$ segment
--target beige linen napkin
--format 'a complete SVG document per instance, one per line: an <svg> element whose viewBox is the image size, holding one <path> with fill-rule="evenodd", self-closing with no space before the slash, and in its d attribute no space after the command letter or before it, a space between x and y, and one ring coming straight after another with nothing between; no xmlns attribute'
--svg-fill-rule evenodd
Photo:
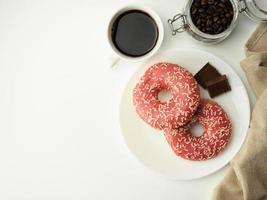
<svg viewBox="0 0 267 200"><path fill-rule="evenodd" d="M248 41L245 48L247 57L241 63L241 65L244 70L254 92L258 99L252 114L252 119L246 140L240 151L230 163L230 168L227 174L218 186L214 189L213 198L215 200L263 200L267 199L267 24L261 24L256 30Z"/></svg>

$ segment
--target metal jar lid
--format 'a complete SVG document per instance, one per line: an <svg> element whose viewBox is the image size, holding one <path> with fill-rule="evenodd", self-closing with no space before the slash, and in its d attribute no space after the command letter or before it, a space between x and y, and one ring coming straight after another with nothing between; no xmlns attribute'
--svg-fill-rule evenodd
<svg viewBox="0 0 267 200"><path fill-rule="evenodd" d="M241 12L244 11L248 17L255 21L258 21L267 22L267 0L240 0L240 10Z"/></svg>

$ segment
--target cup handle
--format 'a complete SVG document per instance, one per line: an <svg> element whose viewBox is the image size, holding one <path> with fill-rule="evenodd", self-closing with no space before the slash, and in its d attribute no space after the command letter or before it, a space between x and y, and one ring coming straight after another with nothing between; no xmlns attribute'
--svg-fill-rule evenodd
<svg viewBox="0 0 267 200"><path fill-rule="evenodd" d="M110 55L109 58L109 62L110 68L112 68L116 66L120 60L120 58L118 56L114 55Z"/></svg>

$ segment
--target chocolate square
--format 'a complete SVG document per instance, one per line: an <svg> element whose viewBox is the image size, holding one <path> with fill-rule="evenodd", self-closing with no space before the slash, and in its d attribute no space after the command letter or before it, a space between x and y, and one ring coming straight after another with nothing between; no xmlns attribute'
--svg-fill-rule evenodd
<svg viewBox="0 0 267 200"><path fill-rule="evenodd" d="M194 75L196 76L194 76L198 83L205 89L207 88L207 84L206 83L216 78L221 76L221 74L217 71L218 70L209 63L208 63L202 67L199 72L196 72L198 73Z"/></svg>
<svg viewBox="0 0 267 200"><path fill-rule="evenodd" d="M218 96L229 91L231 91L231 87L230 86L227 78L226 75L222 75L222 76L216 78L212 80L207 82L207 88L211 98L217 97Z"/></svg>

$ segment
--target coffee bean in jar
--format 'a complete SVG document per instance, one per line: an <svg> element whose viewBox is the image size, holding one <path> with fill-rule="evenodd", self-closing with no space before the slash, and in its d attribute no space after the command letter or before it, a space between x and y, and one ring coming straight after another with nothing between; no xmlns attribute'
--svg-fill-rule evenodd
<svg viewBox="0 0 267 200"><path fill-rule="evenodd" d="M192 19L193 24L202 32L208 34L214 35L219 34L223 32L231 25L234 15L234 11L232 3L228 0L193 0L190 10L190 14Z"/></svg>

